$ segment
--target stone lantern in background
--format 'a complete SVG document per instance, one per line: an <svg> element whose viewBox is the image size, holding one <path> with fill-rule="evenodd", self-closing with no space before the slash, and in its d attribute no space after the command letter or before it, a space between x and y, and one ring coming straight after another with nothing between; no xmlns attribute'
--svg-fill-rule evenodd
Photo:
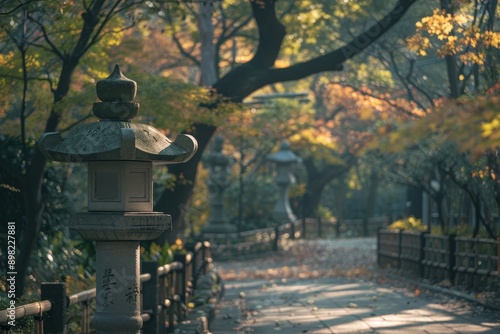
<svg viewBox="0 0 500 334"><path fill-rule="evenodd" d="M140 298L140 240L153 240L167 230L171 230L171 217L163 213L153 212L153 194L152 171L153 164L164 164L181 163L190 159L197 149L197 141L189 135L178 135L175 141L171 141L155 128L145 124L135 123L129 121L139 112L139 103L133 102L137 91L137 84L123 75L117 65L112 74L106 79L99 81L96 86L97 95L102 102L93 103L93 113L99 118L98 122L81 124L69 131L64 137L59 133L45 133L38 142L39 149L48 160L64 162L88 162L88 212L72 215L72 226L84 239L96 241L96 283L97 295L94 325L98 333L138 333L142 326Z"/></svg>
<svg viewBox="0 0 500 334"><path fill-rule="evenodd" d="M214 139L213 149L202 162L209 168L209 177L207 184L211 201L210 202L210 217L208 223L202 229L202 233L232 233L237 231L236 226L229 224L225 215L223 206L223 193L228 186L230 181L230 166L232 162L232 158L222 153L224 140L222 136L217 135Z"/></svg>
<svg viewBox="0 0 500 334"><path fill-rule="evenodd" d="M277 172L276 177L276 182L279 188L279 196L275 206L272 212L272 216L275 222L279 224L284 224L296 221L296 218L291 209L288 198L288 192L290 185L294 183L295 179L291 172L291 167L296 163L300 162L302 159L291 151L289 142L285 141L281 144L279 151L273 154L267 156L267 160L275 163Z"/></svg>

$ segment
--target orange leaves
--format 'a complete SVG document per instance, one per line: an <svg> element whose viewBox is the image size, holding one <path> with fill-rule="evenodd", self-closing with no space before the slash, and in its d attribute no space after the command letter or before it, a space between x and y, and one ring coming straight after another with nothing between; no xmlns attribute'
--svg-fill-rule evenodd
<svg viewBox="0 0 500 334"><path fill-rule="evenodd" d="M296 132L289 137L291 144L295 147L305 148L303 151L318 158L333 164L340 164L343 162L334 156L331 152L340 152L343 150L342 145L339 144L339 139L332 130L334 129L334 122L329 122L330 127L322 120L315 120L311 117L307 123L301 123L302 125ZM292 124L296 122L292 120L290 121ZM302 121L304 121L304 117L302 117Z"/></svg>
<svg viewBox="0 0 500 334"><path fill-rule="evenodd" d="M466 63L483 65L485 61L485 51L489 48L500 48L500 34L497 32L485 30L476 25L478 19L466 12L449 13L444 10L436 9L431 16L425 17L416 23L417 33L411 37L407 39L407 47L419 55L426 56L428 52L431 48L436 47L436 52L438 56L443 57L450 55L459 55L462 62ZM434 45L432 41L434 38Z"/></svg>
<svg viewBox="0 0 500 334"><path fill-rule="evenodd" d="M462 99L443 102L434 110L429 112L426 116L400 125L393 132L391 127L384 125L378 128L377 133L386 139L381 139L372 147L382 147L391 152L396 152L410 148L416 143L423 140L431 139L439 145L447 142L455 144L459 151L471 154L472 158L480 158L486 151L500 146L500 96L487 96L470 99ZM481 172L476 175L481 177Z"/></svg>
<svg viewBox="0 0 500 334"><path fill-rule="evenodd" d="M360 121L361 120L365 121L368 120L373 120L376 118L375 115L374 110L370 108L363 108L359 110Z"/></svg>
<svg viewBox="0 0 500 334"><path fill-rule="evenodd" d="M430 48L432 46L429 38L425 37L420 34L415 34L415 35L407 39L407 46L409 49L422 56L426 56L427 55L427 51L426 50Z"/></svg>
<svg viewBox="0 0 500 334"><path fill-rule="evenodd" d="M471 176L474 177L482 179L486 179L489 178L493 180L496 180L497 177L494 171L488 166L478 166L478 168L472 171L472 172Z"/></svg>
<svg viewBox="0 0 500 334"><path fill-rule="evenodd" d="M406 119L408 115L426 114L412 103L402 98L394 97L398 94L379 93L365 87L357 88L335 84L330 84L325 89L328 101L332 104L327 104L327 108L337 111L332 117L323 123L315 125L318 129L320 125L327 127L332 134L338 137L337 145L342 148L342 152L348 152L354 156L364 152L366 148L380 146L380 141L374 138L383 138L392 142L391 146L396 147L400 145L401 141L398 134L390 134L393 122Z"/></svg>

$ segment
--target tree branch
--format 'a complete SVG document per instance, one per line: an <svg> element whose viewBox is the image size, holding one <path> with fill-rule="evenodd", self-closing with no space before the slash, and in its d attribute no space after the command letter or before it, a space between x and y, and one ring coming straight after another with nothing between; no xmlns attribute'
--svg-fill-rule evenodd
<svg viewBox="0 0 500 334"><path fill-rule="evenodd" d="M274 4L274 0L267 0L264 6L260 5L258 1L252 1L251 4L255 20L258 26L259 38L260 43L254 56L248 63L250 66L261 69L266 69L273 66L281 48L282 42L286 32L284 25L277 20Z"/></svg>
<svg viewBox="0 0 500 334"><path fill-rule="evenodd" d="M46 48L40 45L35 44L31 44L38 47L40 47L46 50L54 53L58 58L62 60L65 56L64 55L55 45L49 37L46 30L44 25L33 17L29 15L28 14L28 19L29 19L40 27L42 34L43 38L45 41L49 46L49 48Z"/></svg>
<svg viewBox="0 0 500 334"><path fill-rule="evenodd" d="M360 53L379 38L400 20L405 13L416 0L400 0L390 12L364 32L355 37L350 43L322 56L285 68L271 70L269 74L270 83L288 81L301 79L315 73L329 71L337 71L342 69L342 63Z"/></svg>
<svg viewBox="0 0 500 334"><path fill-rule="evenodd" d="M399 0L391 11L367 30L356 37L348 44L322 56L284 68L276 69L270 69L277 57L285 31L283 25L277 20L273 0L252 1L252 7L255 19L259 27L259 35L260 41L257 51L252 60L247 63L235 68L213 86L218 93L234 101L239 102L256 90L264 86L275 83L302 79L310 75L327 71L340 71L344 61L353 57L361 52L398 22L414 2L419 0ZM261 7L258 3L266 3ZM240 80L246 78L245 82Z"/></svg>
<svg viewBox="0 0 500 334"><path fill-rule="evenodd" d="M19 1L19 5L18 5L12 9L6 12L0 12L0 16L5 16L9 15L13 13L17 10L22 7L30 4L34 0L30 0L23 3ZM1 10L3 6L0 6L0 8Z"/></svg>
<svg viewBox="0 0 500 334"><path fill-rule="evenodd" d="M172 30L172 38L178 49L182 55L190 60L198 67L200 67L200 61L195 57L192 54L196 44L194 44L190 51L187 51L182 45L178 37L177 36L177 32L174 27L174 26L170 12L167 7L165 13L166 11L166 19L167 23L171 26Z"/></svg>

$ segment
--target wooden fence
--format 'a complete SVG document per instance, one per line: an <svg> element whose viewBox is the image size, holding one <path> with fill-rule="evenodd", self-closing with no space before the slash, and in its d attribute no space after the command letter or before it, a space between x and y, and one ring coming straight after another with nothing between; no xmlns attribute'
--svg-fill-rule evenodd
<svg viewBox="0 0 500 334"><path fill-rule="evenodd" d="M238 257L245 255L257 254L268 251L274 251L278 250L280 246L288 240L301 238L303 233L302 228L302 221L299 220L295 222L279 225L272 227L247 231L237 233L203 234L203 239L209 240L212 246L212 255L215 259L220 260Z"/></svg>
<svg viewBox="0 0 500 334"><path fill-rule="evenodd" d="M211 289L217 282L211 282L207 285L205 281L216 280L215 276L208 279L211 260L210 243L206 242L199 242L191 247L187 246L188 250L185 254L175 254L172 262L161 266L154 262L143 262L140 279L142 286L142 309L143 329L144 333L154 333L173 332L175 328L180 328L183 322L190 318L190 308L204 305L212 293ZM12 314L16 320L26 317L34 317L35 323L33 332L38 334L45 333L66 333L68 323L67 308L79 305L81 309L80 324L81 333L90 333L91 303L95 300L96 294L95 288L67 296L65 283L42 283L40 301L17 307L13 310L8 309L0 311L0 333L7 333L13 328L9 324ZM191 312L195 316L199 315L201 311ZM211 312L210 307L202 311L207 313ZM192 293L196 290L196 296ZM203 300L198 299L203 296Z"/></svg>
<svg viewBox="0 0 500 334"><path fill-rule="evenodd" d="M457 237L453 235L443 236L432 235L423 232L405 231L400 230L380 229L378 233L377 244L377 259L379 267L390 268L395 268L413 275L425 278L436 282L447 280L452 284L468 286L478 291L486 289L490 286L498 285L500 281L500 261L499 257L500 249L500 240L489 239Z"/></svg>
<svg viewBox="0 0 500 334"><path fill-rule="evenodd" d="M239 233L202 234L203 239L211 241L212 247L212 256L218 260L222 260L242 256L253 255L268 251L275 251L288 240L303 238L323 238L346 237L357 237L366 235L375 235L379 229L388 225L389 221L387 217L376 217L365 220L361 219L343 220L340 223L335 220L330 220L311 218L302 219L297 221L272 227L241 232Z"/></svg>
<svg viewBox="0 0 500 334"><path fill-rule="evenodd" d="M308 238L320 237L352 237L375 236L380 228L384 228L388 226L390 222L388 217L383 216L381 217L373 217L365 219L343 219L339 221L335 219L330 220L310 218L305 219L304 236Z"/></svg>

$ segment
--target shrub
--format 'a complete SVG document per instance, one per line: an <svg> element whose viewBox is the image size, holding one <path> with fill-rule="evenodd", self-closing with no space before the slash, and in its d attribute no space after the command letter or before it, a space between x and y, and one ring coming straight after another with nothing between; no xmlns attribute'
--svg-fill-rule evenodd
<svg viewBox="0 0 500 334"><path fill-rule="evenodd" d="M387 227L390 229L396 229L407 230L420 231L422 232L427 231L427 226L423 225L421 219L418 219L413 216L409 216L411 217L404 218L395 221Z"/></svg>

